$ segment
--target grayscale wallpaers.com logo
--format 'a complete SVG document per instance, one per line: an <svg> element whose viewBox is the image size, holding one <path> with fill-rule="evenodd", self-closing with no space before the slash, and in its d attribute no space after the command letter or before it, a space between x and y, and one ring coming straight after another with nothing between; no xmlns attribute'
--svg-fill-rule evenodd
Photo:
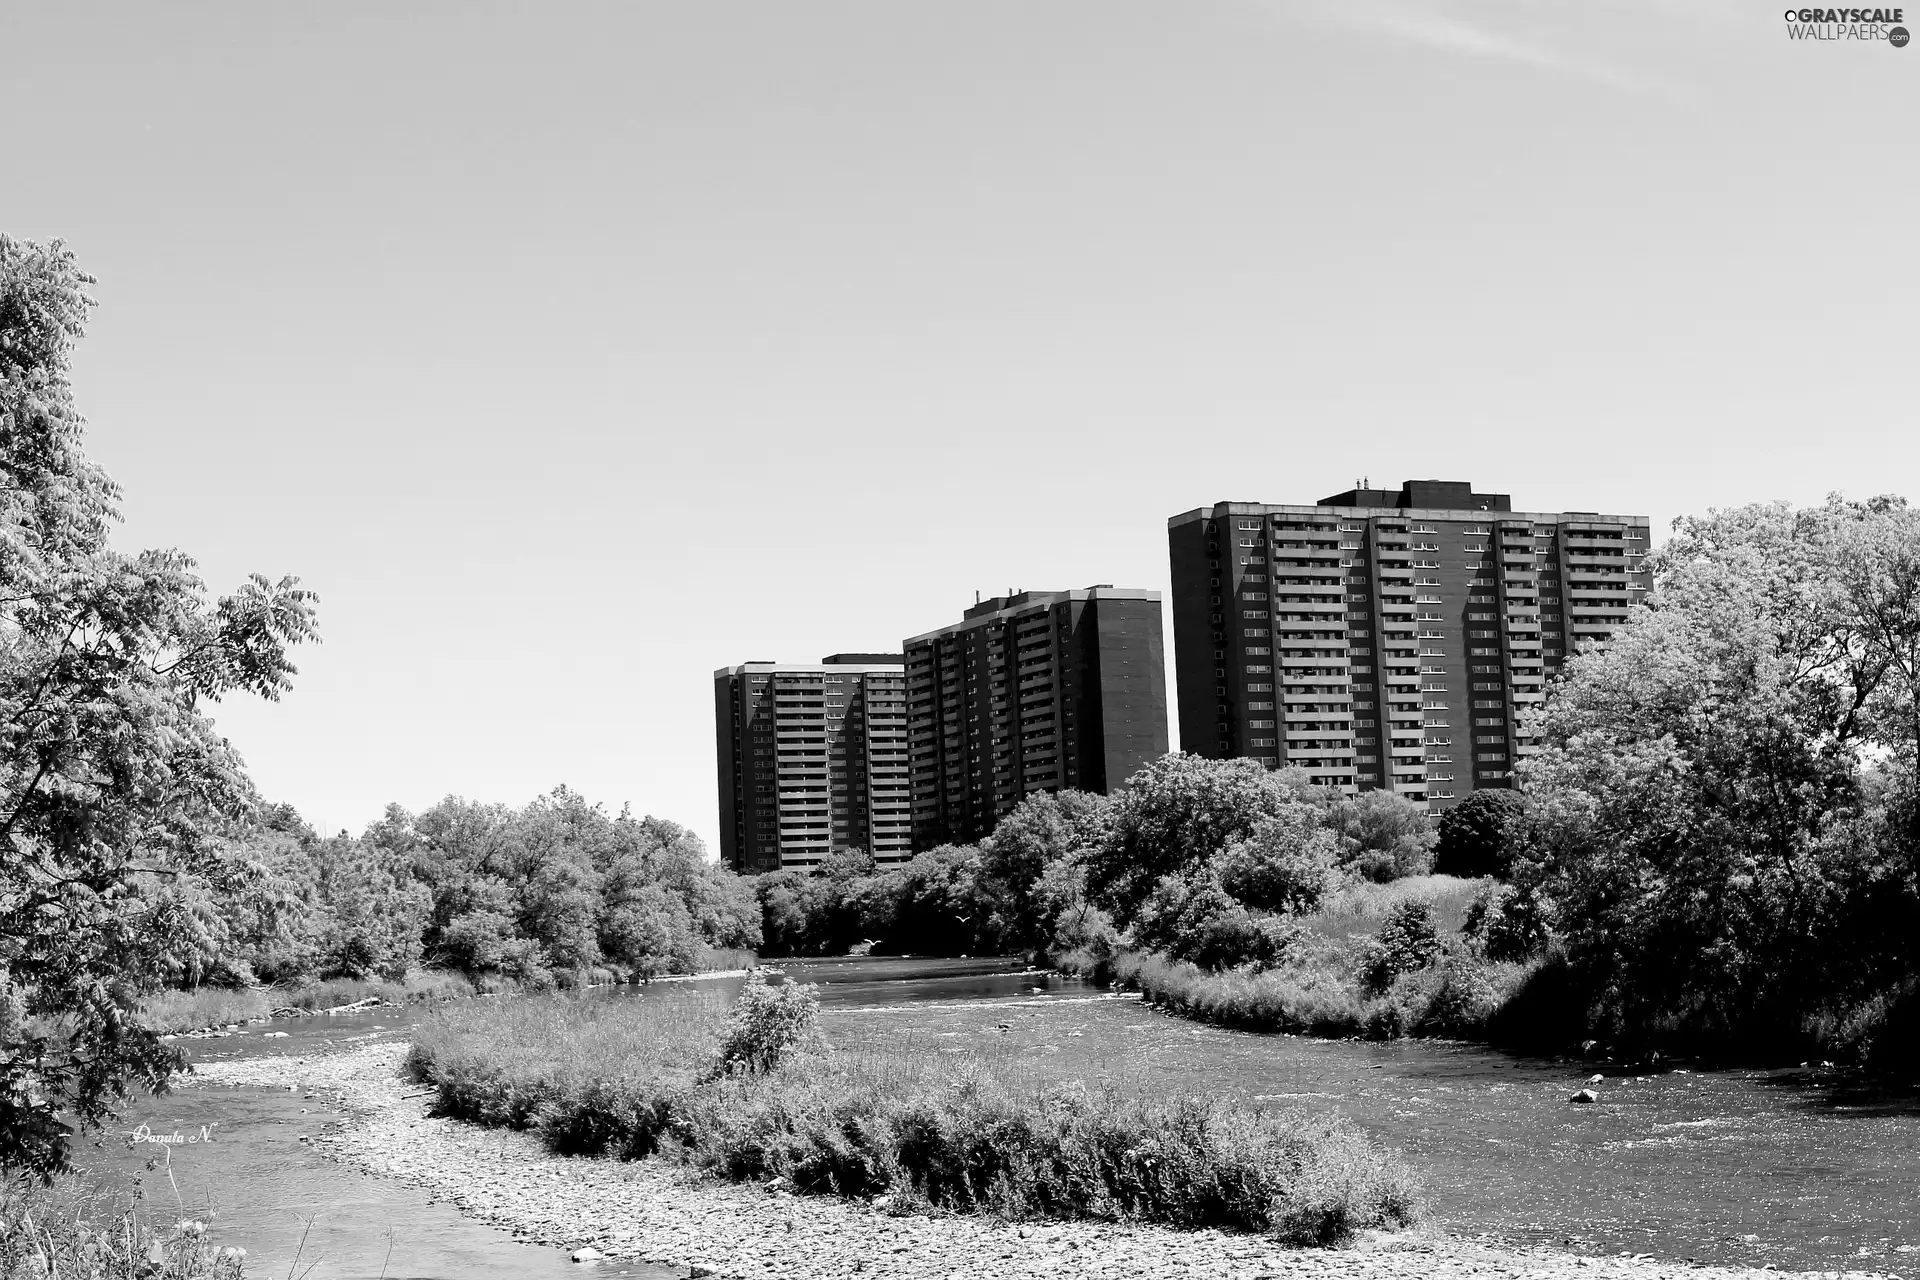
<svg viewBox="0 0 1920 1280"><path fill-rule="evenodd" d="M1840 40L1885 41L1895 48L1904 47L1910 39L1908 30L1903 26L1904 12L1898 8L1858 9L1801 8L1785 10L1789 39L1816 41Z"/></svg>

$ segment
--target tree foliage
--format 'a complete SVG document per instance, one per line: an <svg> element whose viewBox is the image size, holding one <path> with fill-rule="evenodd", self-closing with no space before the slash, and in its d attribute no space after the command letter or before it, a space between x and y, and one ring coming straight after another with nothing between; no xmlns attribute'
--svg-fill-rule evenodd
<svg viewBox="0 0 1920 1280"><path fill-rule="evenodd" d="M1213 968L1269 967L1280 962L1300 936L1294 917L1312 912L1327 894L1362 875L1385 879L1427 870L1433 839L1431 819L1413 803L1385 792L1349 797L1336 789L1314 786L1300 770L1270 771L1255 762L1172 755L1143 768L1112 798L1076 792L1028 795L978 847L945 846L897 867L871 870L863 855L839 854L817 870L789 869L757 877L766 943L771 954L839 954L858 941L895 952L978 954L1015 949L1055 956L1078 952L1104 957L1124 942Z"/></svg>
<svg viewBox="0 0 1920 1280"><path fill-rule="evenodd" d="M1525 798L1519 791L1490 788L1474 790L1465 800L1442 813L1436 825L1435 871L1471 879L1485 876L1506 877L1513 854L1513 843L1519 832L1519 820L1525 808Z"/></svg>
<svg viewBox="0 0 1920 1280"><path fill-rule="evenodd" d="M314 598L292 579L250 578L229 596L210 600L191 559L176 550L123 553L109 545L120 493L83 449L83 423L70 394L69 363L91 305L87 278L62 244L35 245L0 235L0 1162L47 1176L67 1165L68 1114L85 1126L100 1123L131 1083L163 1088L180 1063L135 1017L142 996L208 962L218 949L210 899L242 891L248 868L231 857L222 837L249 819L254 804L239 758L205 714L208 705L236 692L276 699L291 686L290 647L314 636Z"/></svg>
<svg viewBox="0 0 1920 1280"><path fill-rule="evenodd" d="M1820 1024L1879 999L1912 977L1916 911L1913 786L1916 751L1914 637L1920 633L1920 524L1901 500L1843 501L1803 510L1768 503L1681 521L1656 560L1655 591L1608 647L1579 654L1533 724L1546 746L1519 770L1530 804L1514 882L1530 908L1562 938L1600 1031L1643 1042L1791 1044Z"/></svg>

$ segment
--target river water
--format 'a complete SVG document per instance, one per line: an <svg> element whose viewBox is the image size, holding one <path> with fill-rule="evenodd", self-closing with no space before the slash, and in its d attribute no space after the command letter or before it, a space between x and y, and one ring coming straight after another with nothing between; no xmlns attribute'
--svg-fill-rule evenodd
<svg viewBox="0 0 1920 1280"><path fill-rule="evenodd" d="M1520 1059L1450 1042L1339 1042L1225 1031L1177 1020L1057 976L1021 971L1015 961L856 958L786 963L789 979L819 982L829 1037L838 1042L909 1034L960 1047L977 1037L1030 1060L1041 1074L1121 1077L1140 1087L1216 1092L1263 1105L1337 1109L1401 1153L1425 1179L1440 1224L1460 1233L1603 1252L1790 1268L1920 1270L1920 1095L1854 1093L1816 1070L1685 1070L1616 1078L1605 1064ZM120 1132L86 1155L116 1182L133 1177L170 1213L177 1194L189 1217L216 1216L221 1239L247 1246L253 1274L339 1278L458 1277L467 1280L579 1275L561 1250L517 1245L506 1232L462 1218L453 1207L330 1161L300 1137L337 1118L319 1098L189 1085L164 1098L135 1100ZM251 1027L225 1038L185 1041L195 1060L315 1051L407 1035L420 1010L388 1010ZM730 994L742 981L736 977L609 991L604 998L657 998L695 990ZM153 1134L211 1135L208 1142L129 1145L124 1131L144 1122ZM682 1273L635 1263L604 1269L646 1280ZM1598 1073L1598 1104L1572 1106L1566 1099Z"/></svg>

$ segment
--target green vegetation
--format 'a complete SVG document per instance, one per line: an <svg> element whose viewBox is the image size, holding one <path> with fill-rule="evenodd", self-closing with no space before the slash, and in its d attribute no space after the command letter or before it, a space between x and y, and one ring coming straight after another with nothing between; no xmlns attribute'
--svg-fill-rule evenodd
<svg viewBox="0 0 1920 1280"><path fill-rule="evenodd" d="M450 798L416 816L394 805L360 837L319 837L287 806L269 806L245 846L246 888L214 904L221 945L198 979L216 985L308 986L324 978L399 981L423 965L459 974L481 989L542 989L701 971L748 954L760 941L760 911L746 882L709 862L705 847L690 831L664 819L614 816L564 787L520 809Z"/></svg>
<svg viewBox="0 0 1920 1280"><path fill-rule="evenodd" d="M135 1276L150 1280L242 1280L246 1250L231 1246L216 1248L209 1243L204 1221L185 1219L161 1227L131 1204L118 1204L97 1190L88 1189L69 1176L47 1183L15 1181L0 1188L0 1277L62 1277L71 1280L119 1280Z"/></svg>
<svg viewBox="0 0 1920 1280"><path fill-rule="evenodd" d="M119 516L119 490L86 455L69 379L71 358L92 305L85 276L66 247L0 237L0 940L0 1165L50 1177L67 1167L70 1124L97 1125L129 1085L163 1088L180 1061L136 1016L142 999L186 975L210 950L202 908L231 890L236 876L224 840L247 820L253 803L238 756L203 712L206 705L234 693L276 698L290 687L289 649L315 635L314 599L293 580L252 576L231 595L211 601L189 558L176 550L121 553L108 537Z"/></svg>
<svg viewBox="0 0 1920 1280"><path fill-rule="evenodd" d="M1419 1214L1419 1197L1406 1171L1345 1122L1204 1099L1040 1077L1008 1055L981 1050L944 1054L891 1038L831 1049L813 1031L811 990L750 985L731 1017L711 999L696 997L620 1001L559 996L438 1010L418 1031L410 1059L413 1070L436 1085L439 1113L536 1131L555 1152L635 1158L663 1153L732 1180L783 1177L799 1192L887 1198L894 1204L1023 1217L1088 1217L1260 1231L1295 1243L1334 1243L1363 1228L1405 1225Z"/></svg>
<svg viewBox="0 0 1920 1280"><path fill-rule="evenodd" d="M1291 919L1346 887L1429 873L1435 834L1427 812L1398 795L1376 791L1352 797L1310 784L1300 770L1271 772L1251 760L1209 761L1176 753L1145 767L1114 798L1075 792L1030 795L978 846L944 845L900 866L878 871L864 854L841 850L812 872L782 871L755 878L767 955L842 955L857 942L872 940L875 951L956 954L1110 952L1124 942L1217 968L1278 963L1290 944Z"/></svg>
<svg viewBox="0 0 1920 1280"><path fill-rule="evenodd" d="M1295 918L1288 952L1282 963L1214 968L1157 953L1126 949L1104 954L1082 949L1055 958L1062 970L1143 993L1151 1004L1184 1016L1241 1029L1341 1037L1387 1038L1409 1034L1483 1038L1505 1033L1496 1016L1539 967L1539 961L1490 958L1479 937L1469 930L1475 903L1487 897L1491 883L1436 875L1348 886L1326 897L1317 911Z"/></svg>
<svg viewBox="0 0 1920 1280"><path fill-rule="evenodd" d="M1543 745L1519 770L1526 806L1512 863L1513 892L1500 910L1548 936L1584 1034L1627 1052L1727 1053L1770 1058L1840 1057L1905 1068L1920 1045L1920 953L1914 948L1920 893L1920 514L1895 497L1857 503L1833 499L1813 509L1764 504L1682 521L1654 558L1655 590L1608 647L1579 653L1529 726Z"/></svg>

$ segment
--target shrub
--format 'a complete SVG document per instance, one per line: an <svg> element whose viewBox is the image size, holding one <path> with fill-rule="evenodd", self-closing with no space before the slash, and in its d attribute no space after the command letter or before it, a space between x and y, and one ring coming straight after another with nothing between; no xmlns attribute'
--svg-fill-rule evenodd
<svg viewBox="0 0 1920 1280"><path fill-rule="evenodd" d="M1250 836L1229 846L1219 863L1219 880L1225 891L1250 908L1301 914L1316 910L1324 898L1347 882L1339 867L1343 854L1340 838L1320 824L1320 812L1310 806L1297 804L1257 821Z"/></svg>
<svg viewBox="0 0 1920 1280"><path fill-rule="evenodd" d="M1424 901L1405 901L1394 908L1369 946L1362 968L1362 977L1370 991L1384 991L1398 976L1426 968L1439 958L1443 951L1431 907Z"/></svg>
<svg viewBox="0 0 1920 1280"><path fill-rule="evenodd" d="M1475 789L1466 800L1442 813L1438 821L1434 868L1437 872L1470 878L1492 876L1505 879L1509 872L1519 820L1527 805L1524 796L1516 790L1493 788Z"/></svg>
<svg viewBox="0 0 1920 1280"><path fill-rule="evenodd" d="M1470 902L1463 925L1463 933L1492 961L1515 961L1536 953L1547 944L1549 933L1536 899L1532 894L1517 893L1505 885L1489 884Z"/></svg>
<svg viewBox="0 0 1920 1280"><path fill-rule="evenodd" d="M813 984L769 985L763 975L755 973L747 980L732 1010L719 1045L719 1059L723 1070L743 1069L756 1072L769 1071L792 1053L814 1046L818 1040L818 988Z"/></svg>
<svg viewBox="0 0 1920 1280"><path fill-rule="evenodd" d="M1346 856L1354 871L1366 879L1381 882L1412 876L1423 876L1433 871L1434 822L1424 807L1394 792L1376 789L1339 800L1327 810L1327 823L1348 842L1351 852Z"/></svg>

